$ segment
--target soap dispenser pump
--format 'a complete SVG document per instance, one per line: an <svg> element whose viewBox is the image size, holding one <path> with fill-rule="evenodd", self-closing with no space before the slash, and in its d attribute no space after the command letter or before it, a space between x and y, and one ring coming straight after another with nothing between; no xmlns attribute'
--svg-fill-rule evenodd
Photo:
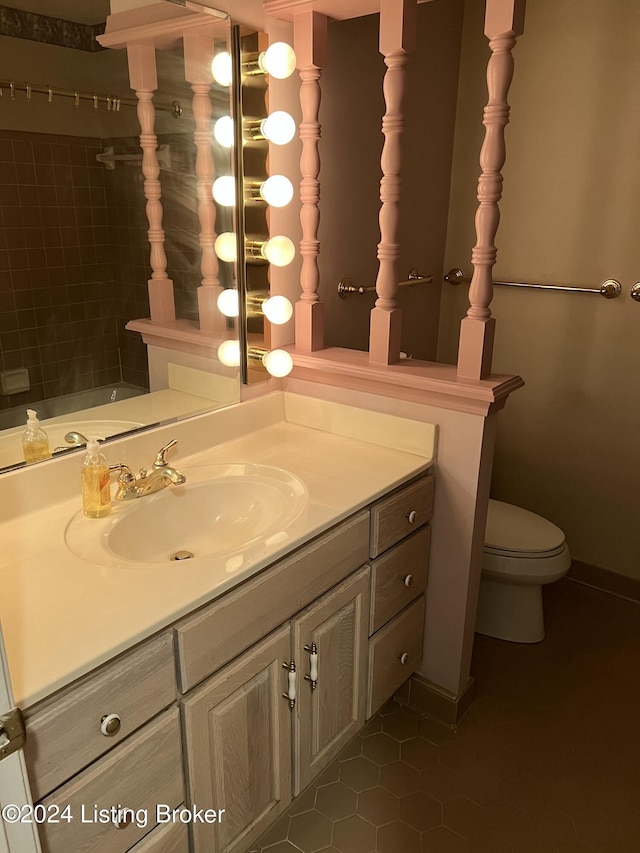
<svg viewBox="0 0 640 853"><path fill-rule="evenodd" d="M109 465L105 457L101 452L98 442L98 437L91 435L88 439L81 472L83 511L85 516L91 518L100 518L109 514L111 510L111 494Z"/></svg>
<svg viewBox="0 0 640 853"><path fill-rule="evenodd" d="M40 424L35 410L29 409L27 411L28 418L25 430L22 437L22 445L25 462L30 463L52 458L47 434Z"/></svg>

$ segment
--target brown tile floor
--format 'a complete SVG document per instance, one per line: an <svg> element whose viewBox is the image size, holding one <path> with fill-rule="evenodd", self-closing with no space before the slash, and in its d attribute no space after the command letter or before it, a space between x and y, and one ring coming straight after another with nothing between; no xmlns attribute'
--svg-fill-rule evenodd
<svg viewBox="0 0 640 853"><path fill-rule="evenodd" d="M251 850L263 853L548 853L640 853L640 606L565 580L544 589L547 637L540 645L519 645L477 636L473 664L477 695L470 711L455 733L396 704L389 703Z"/></svg>

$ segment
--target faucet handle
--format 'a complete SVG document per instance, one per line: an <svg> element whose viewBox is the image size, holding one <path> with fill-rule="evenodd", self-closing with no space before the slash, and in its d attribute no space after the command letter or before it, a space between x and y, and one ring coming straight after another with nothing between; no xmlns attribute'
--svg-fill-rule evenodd
<svg viewBox="0 0 640 853"><path fill-rule="evenodd" d="M167 467L168 463L166 457L167 452L178 444L178 440L173 439L160 449L157 454L153 466L155 469Z"/></svg>

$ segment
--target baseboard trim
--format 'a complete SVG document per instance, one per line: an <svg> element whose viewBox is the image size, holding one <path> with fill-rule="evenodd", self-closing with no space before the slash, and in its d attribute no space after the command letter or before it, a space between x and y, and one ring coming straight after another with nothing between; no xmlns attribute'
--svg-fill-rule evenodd
<svg viewBox="0 0 640 853"><path fill-rule="evenodd" d="M399 704L407 706L430 718L434 719L450 728L455 729L468 711L474 697L474 679L470 677L462 693L457 696L432 683L418 673L414 673L408 681L399 689L394 698Z"/></svg>
<svg viewBox="0 0 640 853"><path fill-rule="evenodd" d="M573 560L567 576L570 580L640 603L640 580L604 569L578 560Z"/></svg>

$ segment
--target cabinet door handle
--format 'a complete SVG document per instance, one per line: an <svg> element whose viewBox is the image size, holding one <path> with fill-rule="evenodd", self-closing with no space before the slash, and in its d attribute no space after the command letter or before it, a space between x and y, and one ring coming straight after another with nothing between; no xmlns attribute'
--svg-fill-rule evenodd
<svg viewBox="0 0 640 853"><path fill-rule="evenodd" d="M296 680L297 678L295 661L293 659L289 662L283 662L282 667L288 671L288 692L282 694L284 699L288 699L291 711L295 708L297 692L296 689Z"/></svg>
<svg viewBox="0 0 640 853"><path fill-rule="evenodd" d="M118 818L114 823L116 829L126 829L130 823L133 823L133 819L130 815L126 814L126 815L121 814L122 806L111 806L111 814L116 814Z"/></svg>
<svg viewBox="0 0 640 853"><path fill-rule="evenodd" d="M413 581L413 577L412 574L408 574L404 576L403 575L402 580L404 585L408 588L412 585Z"/></svg>
<svg viewBox="0 0 640 853"><path fill-rule="evenodd" d="M312 641L311 645L305 645L304 649L309 652L310 662L310 674L303 677L310 682L312 690L316 690L318 682L318 652L316 643Z"/></svg>
<svg viewBox="0 0 640 853"><path fill-rule="evenodd" d="M101 719L101 723L100 728L103 735L108 737L113 736L118 732L121 726L121 718L116 714L105 714Z"/></svg>
<svg viewBox="0 0 640 853"><path fill-rule="evenodd" d="M407 662L409 658L409 654L406 652L399 654L399 660L401 664L402 665L406 665Z"/></svg>
<svg viewBox="0 0 640 853"><path fill-rule="evenodd" d="M417 511L413 510L409 512L406 516L410 524L415 524L417 520L418 516Z"/></svg>

